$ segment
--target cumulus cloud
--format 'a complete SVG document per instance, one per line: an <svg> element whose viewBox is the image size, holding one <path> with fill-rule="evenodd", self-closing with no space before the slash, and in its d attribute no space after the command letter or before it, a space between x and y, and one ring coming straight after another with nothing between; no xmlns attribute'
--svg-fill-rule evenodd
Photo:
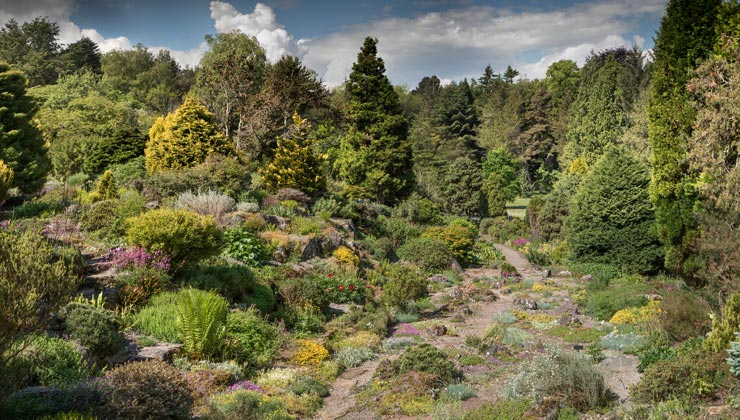
<svg viewBox="0 0 740 420"><path fill-rule="evenodd" d="M210 6L211 14L216 30L220 33L224 33L238 30L257 39L266 52L267 59L272 62L277 62L283 55L290 55L302 57L305 52L303 40L295 40L276 19L274 11L268 5L257 3L252 13L242 13L229 3L217 1L211 1Z"/></svg>
<svg viewBox="0 0 740 420"><path fill-rule="evenodd" d="M549 64L563 58L572 59L581 64L591 51L633 44L624 37L636 27L639 19L660 14L664 9L666 0L622 0L581 3L561 10L516 12L488 7L474 6L441 12L424 14L414 18L386 18L353 27L344 32L332 34L306 42L307 52L304 60L307 65L317 70L329 86L339 85L345 80L365 36L373 36L379 39L379 53L385 60L389 75L395 82L410 83L432 73L444 78L459 79L479 76L487 63L491 63L496 71L502 71L508 63L513 65L529 78L542 78ZM639 44L645 39L635 38L635 42Z"/></svg>

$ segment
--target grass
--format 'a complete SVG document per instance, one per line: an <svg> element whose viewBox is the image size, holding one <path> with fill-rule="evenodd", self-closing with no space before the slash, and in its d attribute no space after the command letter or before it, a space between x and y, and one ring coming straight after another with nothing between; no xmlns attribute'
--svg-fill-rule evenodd
<svg viewBox="0 0 740 420"><path fill-rule="evenodd" d="M516 217L525 220L526 210L530 201L530 198L517 197L513 202L508 202L506 205L507 214L512 217Z"/></svg>

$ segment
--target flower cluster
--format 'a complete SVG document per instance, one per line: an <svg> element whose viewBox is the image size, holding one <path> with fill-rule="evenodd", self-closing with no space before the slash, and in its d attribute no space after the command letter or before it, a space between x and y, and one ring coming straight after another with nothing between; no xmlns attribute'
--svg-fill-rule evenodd
<svg viewBox="0 0 740 420"><path fill-rule="evenodd" d="M8 228L10 225L10 221L8 220L2 220L4 221L0 221L0 228Z"/></svg>
<svg viewBox="0 0 740 420"><path fill-rule="evenodd" d="M512 244L517 248L521 247L529 243L529 240L525 238L518 238L513 240Z"/></svg>
<svg viewBox="0 0 740 420"><path fill-rule="evenodd" d="M393 334L396 335L420 335L420 331L415 327L411 324L407 323L402 323L397 327Z"/></svg>
<svg viewBox="0 0 740 420"><path fill-rule="evenodd" d="M228 391L232 392L240 390L253 391L265 394L265 392L261 387L250 381L241 381L229 386Z"/></svg>
<svg viewBox="0 0 740 420"><path fill-rule="evenodd" d="M170 260L168 256L161 251L150 253L141 247L126 248L118 247L110 250L106 256L106 260L109 266L119 269L124 269L148 267L166 271L170 270Z"/></svg>

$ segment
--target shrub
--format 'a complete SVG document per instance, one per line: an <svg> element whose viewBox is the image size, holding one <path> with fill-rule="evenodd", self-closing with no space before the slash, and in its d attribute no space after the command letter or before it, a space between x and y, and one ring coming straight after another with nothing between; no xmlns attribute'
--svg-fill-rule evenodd
<svg viewBox="0 0 740 420"><path fill-rule="evenodd" d="M487 222L488 227L487 232L491 239L496 242L503 243L512 239L528 235L528 228L524 221L518 218L510 218L505 216L493 218L490 222Z"/></svg>
<svg viewBox="0 0 740 420"><path fill-rule="evenodd" d="M212 292L201 291L196 289L188 289L180 292L177 297L177 327L178 335L183 344L183 351L192 357L199 358L213 356L220 352L226 324L228 309L228 303L224 298Z"/></svg>
<svg viewBox="0 0 740 420"><path fill-rule="evenodd" d="M123 335L119 332L120 324L115 315L106 310L97 308L86 304L71 304L68 309L68 314L65 321L65 328L69 333L71 337L79 341L84 346L97 356L105 357L114 355L121 349L124 339Z"/></svg>
<svg viewBox="0 0 740 420"><path fill-rule="evenodd" d="M462 378L462 374L446 354L437 348L427 343L420 343L409 348L398 358L398 368L401 373L413 371L429 373L435 375L444 383L448 384L454 381Z"/></svg>
<svg viewBox="0 0 740 420"><path fill-rule="evenodd" d="M429 271L439 271L444 270L450 267L452 259L452 255L445 242L439 239L424 237L411 239L398 248L397 255L402 259L411 262L417 263L423 269Z"/></svg>
<svg viewBox="0 0 740 420"><path fill-rule="evenodd" d="M234 210L236 205L235 200L228 196L217 191L211 190L195 194L188 192L180 193L174 207L188 210L203 216L211 216L219 225L223 225L227 223L226 215Z"/></svg>
<svg viewBox="0 0 740 420"><path fill-rule="evenodd" d="M424 237L435 238L441 240L446 243L454 257L461 263L467 263L471 261L472 252L475 241L475 232L468 227L457 225L449 225L446 227L435 227L429 228L421 235Z"/></svg>
<svg viewBox="0 0 740 420"><path fill-rule="evenodd" d="M7 399L0 403L0 414L3 418L23 420L35 420L48 416L53 416L61 413L74 411L81 412L91 412L100 406L101 398L100 387L93 382L86 381L76 384L71 384L63 388L48 388L30 387L11 394Z"/></svg>
<svg viewBox="0 0 740 420"><path fill-rule="evenodd" d="M306 217L295 217L291 222L291 231L296 234L305 236L308 235L317 235L321 234L323 227L321 221L314 218Z"/></svg>
<svg viewBox="0 0 740 420"><path fill-rule="evenodd" d="M206 290L212 290L217 292L231 301L239 299L243 299L254 293L257 286L255 280L254 275L249 268L239 265L231 265L227 263L219 261L208 264L202 263L196 266L192 266L184 271L182 275L185 284L197 289Z"/></svg>
<svg viewBox="0 0 740 420"><path fill-rule="evenodd" d="M109 169L113 175L122 185L130 187L133 182L137 180L140 180L146 177L145 158L143 155L138 157L134 158L125 163L110 165Z"/></svg>
<svg viewBox="0 0 740 420"><path fill-rule="evenodd" d="M116 182L111 172L106 170L99 180L96 191L93 195L93 201L97 201L117 199L119 198L118 187Z"/></svg>
<svg viewBox="0 0 740 420"><path fill-rule="evenodd" d="M358 256L350 249L342 245L341 245L333 252L333 256L342 264L353 266L358 266L360 260Z"/></svg>
<svg viewBox="0 0 740 420"><path fill-rule="evenodd" d="M376 356L372 350L366 347L353 347L350 346L341 348L336 354L335 358L342 366L350 368L359 366L365 362L376 358Z"/></svg>
<svg viewBox="0 0 740 420"><path fill-rule="evenodd" d="M115 420L152 419L156 418L167 419L190 419L189 411L193 403L193 398L190 392L188 384L177 369L166 363L158 361L146 361L142 362L134 362L114 368L106 373L102 382L103 386L105 403L103 409L104 418Z"/></svg>
<svg viewBox="0 0 740 420"><path fill-rule="evenodd" d="M268 366L277 353L283 342L281 331L263 319L254 308L243 311L230 312L227 317L226 332L226 356L242 362L247 362L252 366Z"/></svg>
<svg viewBox="0 0 740 420"><path fill-rule="evenodd" d="M215 153L210 155L206 158L205 162L197 166L196 169L203 171L207 174L207 178L214 187L231 197L239 197L240 193L247 189L252 178L249 176L251 164L243 160L243 156L235 157Z"/></svg>
<svg viewBox="0 0 740 420"><path fill-rule="evenodd" d="M506 396L510 399L529 399L537 402L548 396L558 396L562 399L562 403L582 411L592 410L601 406L607 401L607 390L602 376L594 367L588 355L564 352L559 350L552 350L545 354L538 354L532 360L523 362L519 367L515 376L508 381L506 388Z"/></svg>
<svg viewBox="0 0 740 420"><path fill-rule="evenodd" d="M4 203L7 198L7 194L13 184L14 173L12 169L1 160L0 161L0 206Z"/></svg>
<svg viewBox="0 0 740 420"><path fill-rule="evenodd" d="M555 184L552 191L546 196L538 218L538 233L543 240L549 242L557 240L564 240L565 236L563 226L565 220L569 213L570 206L570 202L574 197L583 178L580 174L564 174Z"/></svg>
<svg viewBox="0 0 740 420"><path fill-rule="evenodd" d="M354 275L343 273L327 273L329 274L314 276L314 281L320 285L325 291L330 302L343 304L348 303L364 304L369 294L366 285Z"/></svg>
<svg viewBox="0 0 740 420"><path fill-rule="evenodd" d="M148 174L141 182L141 190L143 194L149 200L161 201L166 198L175 196L188 191L205 191L211 189L217 188L207 172L201 167L176 170L169 170L152 174Z"/></svg>
<svg viewBox="0 0 740 420"><path fill-rule="evenodd" d="M176 321L177 314L176 303L178 293L174 292L164 292L153 296L149 301L150 302L135 315L135 323L134 328L140 332L166 342L175 343L180 342L178 335Z"/></svg>
<svg viewBox="0 0 740 420"><path fill-rule="evenodd" d="M296 278L292 279L285 279L278 284L279 293L286 307L293 308L316 308L323 312L327 312L329 308L330 300L324 289L316 282L306 278Z"/></svg>
<svg viewBox="0 0 740 420"><path fill-rule="evenodd" d="M267 222L265 220L262 215L256 214L249 214L244 216L243 222L243 226L248 230L252 232L261 232L267 230L268 226Z"/></svg>
<svg viewBox="0 0 740 420"><path fill-rule="evenodd" d="M297 341L298 346L298 350L295 355L291 359L292 362L303 366L314 366L318 365L329 358L329 352L324 346L314 341L302 339Z"/></svg>
<svg viewBox="0 0 740 420"><path fill-rule="evenodd" d="M695 294L688 291L680 290L666 294L660 304L661 312L659 317L661 326L664 330L668 332L675 341L680 342L692 337L707 335L711 328L711 323L708 315L711 311L707 302Z"/></svg>
<svg viewBox="0 0 740 420"><path fill-rule="evenodd" d="M699 349L672 359L662 360L656 362L647 367L644 371L640 381L631 391L631 395L637 402L654 403L671 399L677 399L693 401L708 400L715 397L719 389L724 388L731 381L736 384L725 361L725 354L709 352Z"/></svg>
<svg viewBox="0 0 740 420"><path fill-rule="evenodd" d="M147 212L141 215L127 220L128 224L127 234L129 242L133 245L142 246L151 252L162 251L171 258L172 263L176 266L187 261L192 262L216 253L218 249L218 242L221 234L212 218L201 216L185 210L158 209Z"/></svg>
<svg viewBox="0 0 740 420"><path fill-rule="evenodd" d="M248 306L254 306L265 314L269 313L274 309L277 302L273 290L268 286L257 282L253 291L248 296L244 298L243 303Z"/></svg>
<svg viewBox="0 0 740 420"><path fill-rule="evenodd" d="M581 184L576 195L573 199L569 214L565 222L566 239L572 251L573 256L577 261L613 264L626 272L650 273L659 269L663 256L663 250L658 241L654 231L654 215L653 206L648 193L648 187L650 180L647 168L626 150L616 147L608 149L594 166L591 173Z"/></svg>
<svg viewBox="0 0 740 420"><path fill-rule="evenodd" d="M261 393L247 390L239 390L231 392L218 394L211 396L207 414L207 418L214 420L260 420L264 419L277 420L292 420L295 418L286 411L284 404L280 401L269 397Z"/></svg>
<svg viewBox="0 0 740 420"><path fill-rule="evenodd" d="M261 241L246 224L243 224L226 230L223 235L225 244L223 254L231 257L243 263L253 267L259 266L266 259L267 253Z"/></svg>
<svg viewBox="0 0 740 420"><path fill-rule="evenodd" d="M321 198L315 202L312 211L315 216L319 216L324 219L328 219L333 216L338 215L341 208L341 203L331 197L327 198Z"/></svg>
<svg viewBox="0 0 740 420"><path fill-rule="evenodd" d="M12 357L14 352L6 352L15 342L23 346L18 340L33 339L46 325L50 318L62 304L66 303L78 283L78 278L74 274L74 268L64 259L55 257L53 247L48 240L35 231L19 231L12 227L0 228L0 305L0 369Z"/></svg>
<svg viewBox="0 0 740 420"><path fill-rule="evenodd" d="M393 264L384 275L388 278L383 287L383 292L382 299L388 306L402 308L407 302L422 298L428 295L427 283L426 279L416 267L404 264Z"/></svg>
<svg viewBox="0 0 740 420"><path fill-rule="evenodd" d="M608 320L612 318L617 311L631 307L640 307L647 304L646 294L649 290L649 285L641 281L636 282L632 281L628 277L624 277L611 281L608 287L602 288L598 279L593 280L589 287L591 289L586 298L585 311L600 320Z"/></svg>
<svg viewBox="0 0 740 420"><path fill-rule="evenodd" d="M143 267L133 267L126 271L119 274L116 278L116 284L119 294L121 304L125 307L137 307L147 302L151 296L165 289L170 285L171 277L167 271L158 268L145 266Z"/></svg>
<svg viewBox="0 0 740 420"><path fill-rule="evenodd" d="M736 340L730 343L730 347L727 351L729 356L726 360L729 366L730 371L736 378L740 378L740 333L735 332Z"/></svg>
<svg viewBox="0 0 740 420"><path fill-rule="evenodd" d="M472 398L476 396L474 390L467 385L463 384L450 384L444 391L442 396L446 399L456 401L464 401L468 399Z"/></svg>
<svg viewBox="0 0 740 420"><path fill-rule="evenodd" d="M612 316L609 322L613 324L628 324L642 326L656 323L661 310L657 301L649 301L646 305L639 307L632 307L619 310Z"/></svg>
<svg viewBox="0 0 740 420"><path fill-rule="evenodd" d="M517 400L500 400L494 403L486 403L472 410L465 412L462 416L462 420L511 420L526 419L528 413L531 408L531 402L526 399L521 399Z"/></svg>
<svg viewBox="0 0 740 420"><path fill-rule="evenodd" d="M92 375L92 371L84 356L71 341L43 336L36 339L30 347L25 350L19 357L21 365L26 365L31 369L26 373L30 376L26 385L37 385L47 387L59 387L77 384Z"/></svg>
<svg viewBox="0 0 740 420"><path fill-rule="evenodd" d="M728 299L721 311L721 320L717 319L716 315L711 315L712 319L712 328L707 337L705 344L706 348L714 352L721 352L728 348L730 342L734 340L734 333L740 329L740 293L734 293Z"/></svg>

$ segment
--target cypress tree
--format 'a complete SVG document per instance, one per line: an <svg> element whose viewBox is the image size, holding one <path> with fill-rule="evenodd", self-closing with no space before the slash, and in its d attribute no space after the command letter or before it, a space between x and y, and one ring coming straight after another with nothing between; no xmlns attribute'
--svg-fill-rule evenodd
<svg viewBox="0 0 740 420"><path fill-rule="evenodd" d="M648 108L652 171L651 196L655 204L656 223L659 236L666 249L666 266L689 276L700 267L699 261L692 257L690 249L697 235L695 216L694 212L697 195L694 188L695 176L689 172L686 156L686 144L691 135L695 112L690 105L690 98L686 85L693 73L698 60L705 58L712 49L716 41L715 25L721 0L670 0L655 40L653 72L650 88L650 95Z"/></svg>
<svg viewBox="0 0 740 420"><path fill-rule="evenodd" d="M340 176L350 187L357 187L380 202L395 202L407 196L413 185L412 158L412 150L407 140L408 132L408 122L402 114L399 99L385 73L385 67L382 58L377 56L377 39L367 37L352 69L346 89L348 97L350 126L347 135L342 139L337 167Z"/></svg>

